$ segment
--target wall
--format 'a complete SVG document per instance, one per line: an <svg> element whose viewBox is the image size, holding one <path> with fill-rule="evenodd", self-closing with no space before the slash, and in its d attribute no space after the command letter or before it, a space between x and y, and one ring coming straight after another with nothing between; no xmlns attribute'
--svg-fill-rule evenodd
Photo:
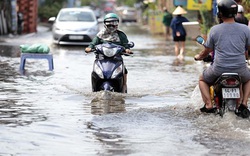
<svg viewBox="0 0 250 156"><path fill-rule="evenodd" d="M19 10L23 15L24 20L23 24L23 28L22 33L30 33L37 32L37 28L36 30L37 24L37 20L38 4L38 0L17 0L17 5L19 8Z"/></svg>
<svg viewBox="0 0 250 156"><path fill-rule="evenodd" d="M148 21L150 32L154 34L165 34L165 27L162 22L163 14L163 8L166 7L171 13L172 11L172 9L176 7L173 6L173 0L158 0L155 4L156 9L153 9L148 12Z"/></svg>

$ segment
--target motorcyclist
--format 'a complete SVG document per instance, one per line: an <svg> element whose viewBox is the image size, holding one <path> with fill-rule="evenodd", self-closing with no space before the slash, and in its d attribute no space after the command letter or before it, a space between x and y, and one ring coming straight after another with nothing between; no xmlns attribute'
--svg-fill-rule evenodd
<svg viewBox="0 0 250 156"><path fill-rule="evenodd" d="M203 73L199 79L199 85L203 100L205 104L200 110L201 112L212 113L215 111L212 104L209 92L209 88L222 73L227 72L234 72L239 74L241 78L243 86L243 98L241 94L240 102L237 106L236 112L237 116L242 110L247 108L247 104L248 98L250 94L250 72L246 65L245 59L246 47L250 50L250 33L249 29L246 25L240 24L235 22L234 18L237 13L237 3L233 0L222 0L218 2L218 11L217 16L223 23L213 26L210 31L208 38L204 45L206 47L199 54L195 55L194 60L201 60L205 58L211 51L215 51L215 55L213 64L203 71Z"/></svg>
<svg viewBox="0 0 250 156"><path fill-rule="evenodd" d="M119 17L117 14L113 13L108 13L104 18L104 28L100 31L87 48L85 48L85 52L90 53L95 46L96 45L101 44L107 42L109 42L120 45L124 47L125 47L125 51L127 54L131 54L132 53L129 47L128 42L129 42L127 37L125 33L120 30L118 30L119 18ZM127 74L128 72L126 68L125 67L124 82L124 91L122 92L126 92L127 88Z"/></svg>
<svg viewBox="0 0 250 156"><path fill-rule="evenodd" d="M249 22L249 21L244 15L244 9L242 5L238 5L238 12L236 16L235 15L235 20L236 22L244 24L248 26Z"/></svg>

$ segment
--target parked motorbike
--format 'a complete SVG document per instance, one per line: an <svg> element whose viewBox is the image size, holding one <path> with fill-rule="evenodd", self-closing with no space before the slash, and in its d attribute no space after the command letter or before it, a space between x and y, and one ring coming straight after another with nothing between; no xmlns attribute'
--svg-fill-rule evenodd
<svg viewBox="0 0 250 156"><path fill-rule="evenodd" d="M234 111L237 115L242 117L244 118L248 118L250 114L249 110L247 108L243 108L238 114L236 107L239 102L240 96L241 85L242 85L240 76L236 73L222 73L218 78L215 83L211 86L210 87L210 93L211 99L214 104L216 108L216 109L215 113L219 114L222 118L226 111ZM205 62L212 62L213 60L213 53L207 56L207 57L202 60ZM199 44L204 45L205 41L201 36L197 36L196 40Z"/></svg>
<svg viewBox="0 0 250 156"><path fill-rule="evenodd" d="M129 56L131 55L125 53L125 49L123 46L117 45L113 43L104 43L102 44L96 45L93 51L95 53L96 57L96 58L94 62L93 69L91 76L92 86L92 91L95 92L103 90L106 91L117 92L122 93L122 92L126 93L127 89L122 87L124 87L124 81L125 67L123 61L122 55ZM134 47L134 43L133 42L129 42L130 49Z"/></svg>

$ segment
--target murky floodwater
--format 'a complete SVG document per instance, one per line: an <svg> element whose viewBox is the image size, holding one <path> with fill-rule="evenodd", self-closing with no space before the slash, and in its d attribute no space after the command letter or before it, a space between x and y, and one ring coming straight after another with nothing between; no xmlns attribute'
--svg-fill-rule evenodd
<svg viewBox="0 0 250 156"><path fill-rule="evenodd" d="M38 156L47 155L129 155L137 156L146 155L195 155L249 155L250 120L237 117L231 112L226 113L223 119L218 116L201 114L199 108L203 105L197 85L198 77L203 69L203 64L199 62L194 62L192 56L200 47L187 44L187 55L184 62L175 61L172 41L165 42L163 38L150 36L146 31L133 24L123 27L130 40L135 42L134 55L130 57L123 57L129 73L128 78L128 94L108 93L101 92L92 94L90 76L94 59L94 54L85 54L82 47L59 47L51 45L51 35L49 31L21 37L22 40L11 39L17 44L32 43L45 43L50 45L54 58L55 71L48 71L48 64L46 60L26 60L26 75L20 75L18 70L20 58L1 56L0 97L0 156L21 155L34 155Z"/></svg>

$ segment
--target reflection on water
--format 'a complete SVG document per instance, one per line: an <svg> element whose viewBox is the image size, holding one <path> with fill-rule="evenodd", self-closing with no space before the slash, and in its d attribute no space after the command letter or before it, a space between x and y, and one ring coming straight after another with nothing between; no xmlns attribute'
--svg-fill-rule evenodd
<svg viewBox="0 0 250 156"><path fill-rule="evenodd" d="M175 60L174 58L173 65L174 66L180 66L184 65L184 61L186 60L177 58Z"/></svg>
<svg viewBox="0 0 250 156"><path fill-rule="evenodd" d="M119 133L120 130L114 127L103 127L94 122L87 122L87 128L91 130L91 132L95 137L95 139L99 141L105 146L104 151L97 152L101 155L124 155L129 154L131 153L131 149L129 149L124 141L123 142L124 139ZM114 114L123 112L126 112L125 105L124 95L117 93L106 91L99 91L101 92L97 92L95 97L91 102L91 113L94 115L103 115L105 118L105 115ZM118 116L122 114L117 114Z"/></svg>
<svg viewBox="0 0 250 156"><path fill-rule="evenodd" d="M14 76L18 75L18 71L17 73L13 66L11 65L6 61L1 60L0 65L0 74L1 72L0 77L0 81L8 81L8 78L12 77L16 77Z"/></svg>
<svg viewBox="0 0 250 156"><path fill-rule="evenodd" d="M122 96L117 93L113 93L108 91L101 91L103 92L99 92L96 96L91 102L91 113L95 115L98 115L112 113L117 113L125 111L125 102Z"/></svg>
<svg viewBox="0 0 250 156"><path fill-rule="evenodd" d="M21 99L11 100L5 99L1 99L0 102L0 124L5 124L12 127L20 126L24 126L36 121L43 121L47 118L36 113L37 110L33 109L31 105L27 104L25 104L19 105L17 101ZM34 115L35 114L37 115Z"/></svg>
<svg viewBox="0 0 250 156"><path fill-rule="evenodd" d="M96 140L97 140L101 143L104 148L103 149L98 151L99 155L126 155L131 154L133 150L129 147L132 146L124 141L124 137L123 136L119 134L119 129L114 128L110 127L102 127L98 125L97 125L93 122L88 122L87 125L88 129L92 130L90 132L94 135Z"/></svg>
<svg viewBox="0 0 250 156"><path fill-rule="evenodd" d="M14 68L16 67L14 66L19 66L19 64L8 61L5 61L3 58L0 63L0 97L0 125L2 124L7 125L12 127L28 125L36 121L42 121L46 120L46 117L38 113L39 111L35 108L33 107L31 102L29 100L25 100L29 98L22 97L24 96L22 95L28 94L28 88L26 91L25 86L19 86L21 82L16 79L20 78L20 74L18 70ZM34 72L37 77L38 73L45 73L43 72ZM25 90L24 92L23 92L19 89L21 88ZM26 78L30 80L30 76ZM32 95L30 94L29 94L28 97Z"/></svg>

